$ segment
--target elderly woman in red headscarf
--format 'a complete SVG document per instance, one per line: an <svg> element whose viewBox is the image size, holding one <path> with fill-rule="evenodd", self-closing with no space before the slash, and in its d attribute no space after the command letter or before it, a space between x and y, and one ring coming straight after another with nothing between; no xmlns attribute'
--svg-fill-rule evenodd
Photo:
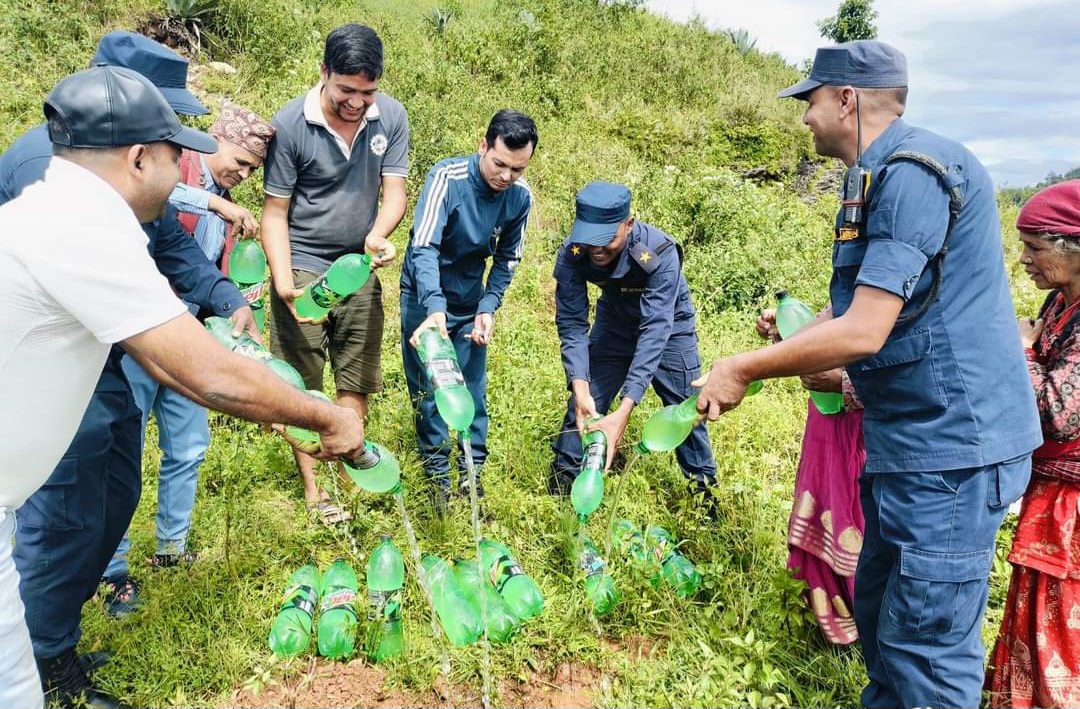
<svg viewBox="0 0 1080 709"><path fill-rule="evenodd" d="M1042 423L1044 444L1034 452L1031 481L1026 492L1009 560L1014 566L1003 620L986 679L992 707L1080 706L1080 530L1076 529L1080 512L1080 274L1080 179L1054 185L1035 194L1022 209L1016 225L1024 245L1020 261L1038 288L1050 291L1036 321L1021 317L1019 326Z"/></svg>

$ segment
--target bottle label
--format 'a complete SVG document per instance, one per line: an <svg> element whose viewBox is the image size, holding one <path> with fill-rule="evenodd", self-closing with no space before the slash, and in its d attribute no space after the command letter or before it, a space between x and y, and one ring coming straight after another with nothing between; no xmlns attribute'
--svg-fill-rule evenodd
<svg viewBox="0 0 1080 709"><path fill-rule="evenodd" d="M250 304L253 309L257 309L262 307L262 297L265 287L265 280L257 283L245 285L237 284L242 296Z"/></svg>
<svg viewBox="0 0 1080 709"><path fill-rule="evenodd" d="M314 303L321 308L325 309L329 309L339 301L340 297L328 286L325 274L308 285L309 290L309 294Z"/></svg>
<svg viewBox="0 0 1080 709"><path fill-rule="evenodd" d="M400 601L401 589L393 591L369 591L369 600L375 608L369 613L368 620L374 620L381 618L389 622L394 622L400 620Z"/></svg>
<svg viewBox="0 0 1080 709"><path fill-rule="evenodd" d="M298 608L309 615L313 615L317 604L317 595L315 591L312 587L304 585L294 585L287 589L284 600L280 608L279 612L287 610L291 608Z"/></svg>
<svg viewBox="0 0 1080 709"><path fill-rule="evenodd" d="M462 372L455 361L447 358L434 359L428 362L429 375L434 389L440 389L453 386L464 386L465 383Z"/></svg>
<svg viewBox="0 0 1080 709"><path fill-rule="evenodd" d="M651 548L651 555L654 562L661 566L665 565L676 553L667 540L661 540Z"/></svg>
<svg viewBox="0 0 1080 709"><path fill-rule="evenodd" d="M270 352L253 341L249 342L242 341L237 343L232 350L235 354L260 362L268 362L273 356Z"/></svg>
<svg viewBox="0 0 1080 709"><path fill-rule="evenodd" d="M587 577L603 574L607 566L600 555L591 549L585 548L582 552L579 565Z"/></svg>
<svg viewBox="0 0 1080 709"><path fill-rule="evenodd" d="M587 470L595 469L603 471L606 464L606 446L600 442L593 442L586 449L582 469Z"/></svg>
<svg viewBox="0 0 1080 709"><path fill-rule="evenodd" d="M524 574L523 570L517 562L507 555L503 555L498 558L496 562L492 567L490 573L490 580L497 591L501 592L506 583L515 576Z"/></svg>
<svg viewBox="0 0 1080 709"><path fill-rule="evenodd" d="M341 588L324 595L320 603L319 608L320 612L324 613L335 608L344 608L354 613L352 609L352 604L356 596L356 592L348 588Z"/></svg>

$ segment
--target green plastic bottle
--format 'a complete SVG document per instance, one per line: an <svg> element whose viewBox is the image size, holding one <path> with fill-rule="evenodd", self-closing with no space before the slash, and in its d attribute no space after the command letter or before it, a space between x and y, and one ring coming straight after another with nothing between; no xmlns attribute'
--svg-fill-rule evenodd
<svg viewBox="0 0 1080 709"><path fill-rule="evenodd" d="M386 448L371 441L365 441L365 453L359 457L352 460L342 460L346 472L357 486L370 492L383 493L393 492L400 487L400 466L394 455Z"/></svg>
<svg viewBox="0 0 1080 709"><path fill-rule="evenodd" d="M664 528L651 526L646 529L645 540L653 562L660 568L660 574L665 583L675 589L676 593L684 598L694 595L700 586L701 578L700 574L692 562L680 553L670 535Z"/></svg>
<svg viewBox="0 0 1080 709"><path fill-rule="evenodd" d="M579 565L585 574L585 591L592 605L594 615L603 616L610 612L620 600L620 595L612 577L607 572L607 567L599 551L593 543L587 537L583 539Z"/></svg>
<svg viewBox="0 0 1080 709"><path fill-rule="evenodd" d="M479 614L480 600L479 594L483 593L486 604L487 630L489 639L499 644L508 642L519 628L518 619L507 603L489 582L481 576L476 561L471 560L455 559L453 565L453 570L461 587Z"/></svg>
<svg viewBox="0 0 1080 709"><path fill-rule="evenodd" d="M479 544L482 567L494 587L503 598L520 621L524 621L532 617L540 615L543 610L543 595L535 581L525 573L508 548L495 540L483 539Z"/></svg>
<svg viewBox="0 0 1080 709"><path fill-rule="evenodd" d="M437 615L451 643L456 646L463 646L475 642L483 632L479 615L479 609L474 606L466 593L461 587L449 564L439 557L427 553L422 560L423 571L432 594Z"/></svg>
<svg viewBox="0 0 1080 709"><path fill-rule="evenodd" d="M265 253L256 239L240 239L235 244L230 254L228 265L229 276L250 305L260 331L264 328L265 321L262 296L265 279L267 263Z"/></svg>
<svg viewBox="0 0 1080 709"><path fill-rule="evenodd" d="M571 490L571 503L583 523L601 504L604 492L604 480L603 476L607 458L607 441L605 433L599 430L587 432L582 438L583 458L580 472L574 479Z"/></svg>
<svg viewBox="0 0 1080 709"><path fill-rule="evenodd" d="M318 443L320 439L318 433L301 427L290 425L286 427L286 433L296 439L304 443L313 444ZM314 397L329 403L333 403L329 397L321 391L315 390L306 390L306 393Z"/></svg>
<svg viewBox="0 0 1080 709"><path fill-rule="evenodd" d="M357 594L358 583L354 569L343 559L337 559L324 573L322 579L322 587L317 628L317 636L319 655L333 659L344 659L352 654L356 635L357 616L354 604Z"/></svg>
<svg viewBox="0 0 1080 709"><path fill-rule="evenodd" d="M295 300L296 313L302 317L320 320L339 302L364 286L371 274L371 257L366 254L354 254L345 255L337 259L324 274L303 288L303 293Z"/></svg>
<svg viewBox="0 0 1080 709"><path fill-rule="evenodd" d="M780 290L775 293L778 300L775 318L777 329L782 339L786 339L793 335L802 327L815 319L815 312L800 300L790 295L787 290ZM840 412L843 407L843 394L835 392L821 392L811 391L810 396L819 412L823 414L834 414Z"/></svg>
<svg viewBox="0 0 1080 709"><path fill-rule="evenodd" d="M436 327L430 327L421 332L418 339L417 352L426 369L433 390L437 410L449 428L462 433L467 433L475 415L475 407L472 395L466 386L457 358L455 349L449 339L443 337Z"/></svg>
<svg viewBox="0 0 1080 709"><path fill-rule="evenodd" d="M290 577L282 605L271 627L268 641L272 651L279 656L290 657L303 653L309 646L312 629L312 619L320 592L320 576L317 567L309 564L301 567Z"/></svg>
<svg viewBox="0 0 1080 709"><path fill-rule="evenodd" d="M668 405L653 414L643 427L642 436L637 446L638 453L664 452L673 450L683 443L690 434L692 430L699 422L697 407L699 393L694 394L679 404ZM764 385L761 380L753 380L747 387L745 396L751 396L761 391Z"/></svg>
<svg viewBox="0 0 1080 709"><path fill-rule="evenodd" d="M644 537L636 524L626 519L616 519L613 524L611 534L611 546L621 554L629 559L633 565L641 567L648 563L649 559Z"/></svg>
<svg viewBox="0 0 1080 709"><path fill-rule="evenodd" d="M400 485L400 466L396 458L388 449L372 441L365 441L365 453L353 460L342 460L345 471L355 484L365 490L376 493L394 492ZM316 444L320 439L316 432L296 426L286 426L286 433L303 443ZM321 391L313 390L306 390L308 394L329 403L333 403L331 399Z"/></svg>
<svg viewBox="0 0 1080 709"><path fill-rule="evenodd" d="M233 336L233 325L228 319L216 316L212 316L205 319L205 326L210 333L218 342L231 351L241 356L261 362L271 369L275 374L294 387L301 389L305 388L303 379L299 372L285 361L274 356L261 345L244 332L237 337Z"/></svg>
<svg viewBox="0 0 1080 709"><path fill-rule="evenodd" d="M637 450L642 453L671 451L683 443L698 422L698 413L697 408L698 394L696 393L681 403L665 406L650 417L643 427L641 439L637 445Z"/></svg>
<svg viewBox="0 0 1080 709"><path fill-rule="evenodd" d="M370 601L374 608L368 615L371 628L367 649L368 659L379 662L401 655L403 648L403 637L401 615L401 595L404 582L404 565L401 553L392 542L390 535L383 534L379 545L373 550L367 566L366 579Z"/></svg>

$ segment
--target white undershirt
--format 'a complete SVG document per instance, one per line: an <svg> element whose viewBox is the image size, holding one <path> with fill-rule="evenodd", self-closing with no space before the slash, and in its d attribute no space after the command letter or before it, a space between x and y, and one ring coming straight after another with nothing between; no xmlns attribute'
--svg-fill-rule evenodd
<svg viewBox="0 0 1080 709"><path fill-rule="evenodd" d="M146 237L129 205L106 181L70 161L53 157L43 181L27 187L19 198L0 207L0 508L16 509L46 480L72 441L103 367L110 345L152 328L187 312L149 256Z"/></svg>

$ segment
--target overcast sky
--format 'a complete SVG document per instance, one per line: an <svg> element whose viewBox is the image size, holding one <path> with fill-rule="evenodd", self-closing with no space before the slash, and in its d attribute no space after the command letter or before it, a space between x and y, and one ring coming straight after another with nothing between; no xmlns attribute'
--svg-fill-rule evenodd
<svg viewBox="0 0 1080 709"><path fill-rule="evenodd" d="M911 90L905 120L964 142L987 166L999 186L1020 186L1038 182L1051 171L1062 172L1080 166L1080 0L876 0L878 38L899 47L908 57ZM712 28L744 28L756 38L758 50L778 53L797 66L825 42L818 34L815 21L835 13L840 0L647 0L648 7L680 21L697 14Z"/></svg>

